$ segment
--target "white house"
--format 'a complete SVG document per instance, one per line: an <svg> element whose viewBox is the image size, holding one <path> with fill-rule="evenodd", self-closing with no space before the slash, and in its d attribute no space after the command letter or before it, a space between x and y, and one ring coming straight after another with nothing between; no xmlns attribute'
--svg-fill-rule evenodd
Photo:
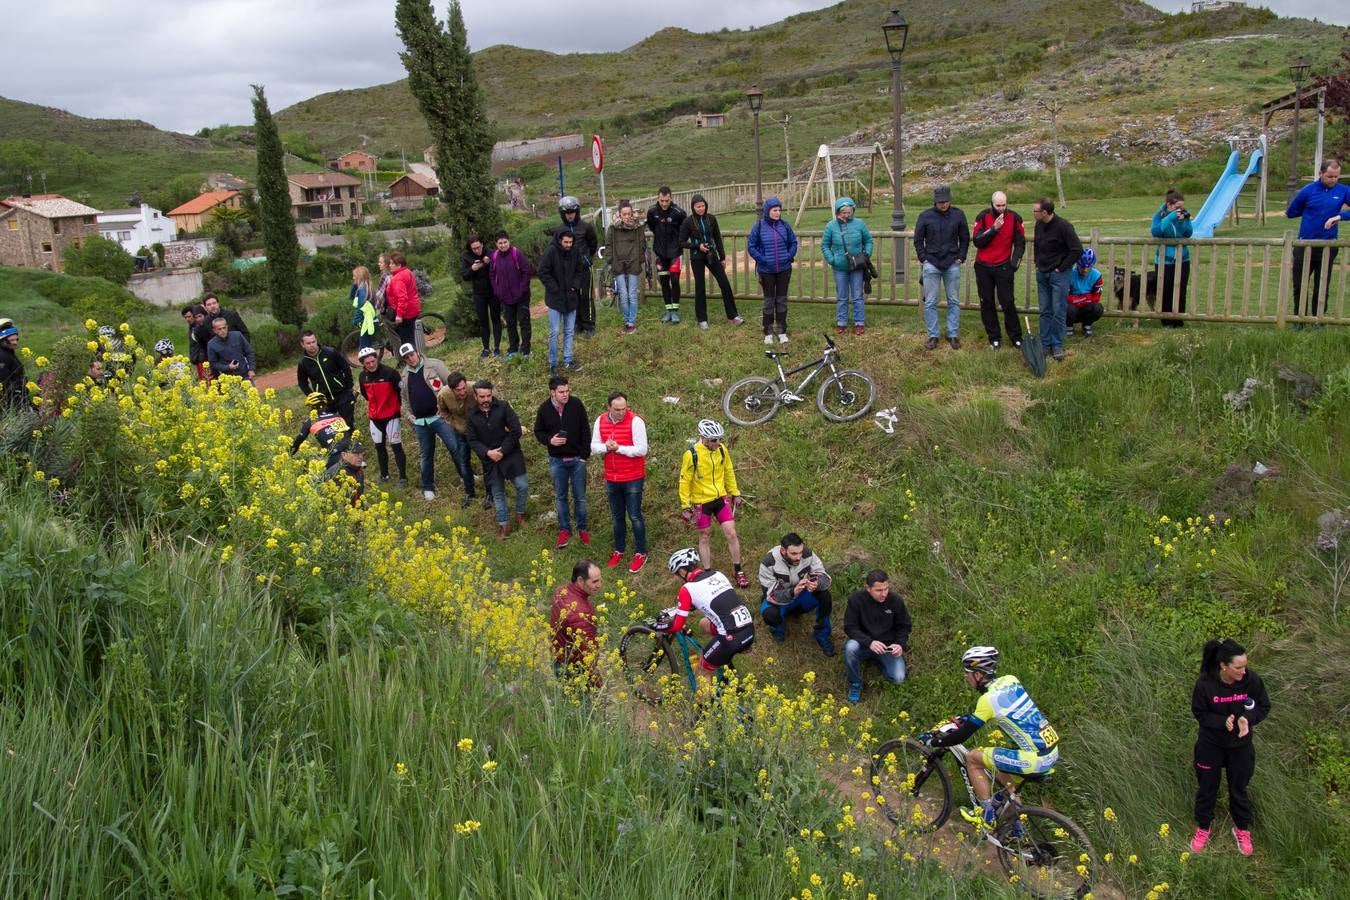
<svg viewBox="0 0 1350 900"><path fill-rule="evenodd" d="M97 216L97 227L101 236L118 242L127 253L134 256L143 247L151 247L156 243L167 243L176 239L178 231L173 220L147 204L141 204L139 208L108 209Z"/></svg>

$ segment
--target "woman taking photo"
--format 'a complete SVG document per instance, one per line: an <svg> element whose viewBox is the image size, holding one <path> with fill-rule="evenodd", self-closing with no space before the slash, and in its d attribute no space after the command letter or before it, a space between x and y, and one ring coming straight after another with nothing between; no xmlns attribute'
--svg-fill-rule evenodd
<svg viewBox="0 0 1350 900"><path fill-rule="evenodd" d="M1162 313L1186 312L1186 298L1191 266L1189 246L1166 245L1155 252L1155 263L1160 269L1158 276ZM1189 240L1193 235L1193 225L1189 213L1184 206L1184 197L1178 190L1168 190L1163 203L1153 217L1151 227L1151 236L1167 241ZM1184 327L1184 320L1165 316L1161 322L1163 327ZM1179 254L1180 269L1179 282L1177 271Z"/></svg>
<svg viewBox="0 0 1350 900"><path fill-rule="evenodd" d="M490 278L490 268L491 256L482 239L476 234L469 234L461 259L461 278L471 286L471 293L477 318L482 348L479 359L487 359L493 356L501 356L500 346L503 324L501 302L495 295Z"/></svg>
<svg viewBox="0 0 1350 900"><path fill-rule="evenodd" d="M1203 648L1200 675L1193 690L1192 712L1199 726L1194 752L1194 765L1198 784L1194 809L1197 827L1190 844L1192 852L1200 853L1208 843L1221 776L1227 771L1229 808L1234 824L1232 831L1240 853L1249 857L1253 851L1251 835L1252 809L1247 787L1254 773L1256 756L1252 739L1252 729L1269 715L1270 705L1266 690L1259 676L1249 668L1245 649L1231 639L1207 641Z"/></svg>

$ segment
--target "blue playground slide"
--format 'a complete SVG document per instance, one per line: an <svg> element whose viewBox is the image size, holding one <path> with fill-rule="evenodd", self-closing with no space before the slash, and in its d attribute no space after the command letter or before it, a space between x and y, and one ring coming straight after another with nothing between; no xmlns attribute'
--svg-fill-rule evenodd
<svg viewBox="0 0 1350 900"><path fill-rule="evenodd" d="M1231 153L1224 171L1193 220L1193 238L1212 238L1216 227L1222 223L1249 177L1259 172L1263 151L1258 149L1252 153L1245 171L1238 170L1239 154L1237 150Z"/></svg>

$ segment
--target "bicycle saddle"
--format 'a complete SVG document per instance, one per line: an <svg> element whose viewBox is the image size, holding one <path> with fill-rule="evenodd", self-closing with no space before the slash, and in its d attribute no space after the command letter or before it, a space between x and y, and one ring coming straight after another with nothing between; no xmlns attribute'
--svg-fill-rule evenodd
<svg viewBox="0 0 1350 900"><path fill-rule="evenodd" d="M778 351L771 350L763 352L768 358L775 359L787 356L789 354L785 351Z"/></svg>

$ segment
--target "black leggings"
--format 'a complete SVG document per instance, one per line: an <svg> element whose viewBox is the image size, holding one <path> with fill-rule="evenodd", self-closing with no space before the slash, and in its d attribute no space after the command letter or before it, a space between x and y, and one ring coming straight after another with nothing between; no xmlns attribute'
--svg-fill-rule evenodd
<svg viewBox="0 0 1350 900"><path fill-rule="evenodd" d="M762 316L762 330L765 335L773 335L776 325L777 333L787 335L787 304L789 285L792 273L790 269L780 273L758 275L764 297Z"/></svg>
<svg viewBox="0 0 1350 900"><path fill-rule="evenodd" d="M669 311L677 311L680 300L680 276L664 271L658 275L665 307ZM680 257L668 258L657 256L658 270L667 270L672 262Z"/></svg>
<svg viewBox="0 0 1350 900"><path fill-rule="evenodd" d="M500 351L500 347L503 324L502 317L502 304L493 296L474 295L474 303L479 325L479 331L483 349ZM490 336L492 341L491 346L489 342Z"/></svg>
<svg viewBox="0 0 1350 900"><path fill-rule="evenodd" d="M1170 313L1174 310L1179 313L1186 313L1186 300L1191 264L1190 260L1182 260L1178 295L1174 288L1175 272L1175 262L1163 265L1159 274L1159 290L1161 297L1162 313ZM1184 327L1184 320L1173 318L1163 318L1160 323L1165 327Z"/></svg>
<svg viewBox="0 0 1350 900"><path fill-rule="evenodd" d="M530 354L532 329L528 299L515 304L503 304L502 309L508 340L508 352Z"/></svg>
<svg viewBox="0 0 1350 900"><path fill-rule="evenodd" d="M1222 773L1227 770L1230 814L1235 825L1242 830L1250 829L1253 819L1251 802L1247 792L1248 785L1254 773L1256 757L1254 746L1249 740L1246 744L1235 748L1223 748L1200 737L1194 747L1194 766L1198 784L1194 808L1196 825L1206 830L1211 827Z"/></svg>
<svg viewBox="0 0 1350 900"><path fill-rule="evenodd" d="M379 430L383 439L375 444L376 451L381 477L386 479L389 474L389 458L387 444L392 445L394 458L397 466L400 478L406 478L406 455L401 443L394 443L390 440L389 429L390 422L397 419L386 419L384 420L372 420L370 424L374 428Z"/></svg>
<svg viewBox="0 0 1350 900"><path fill-rule="evenodd" d="M738 314L732 290L721 261L701 258L701 254L692 254L692 267L695 284L695 314L698 322L707 322L707 300L705 270L713 275L720 289L727 319L735 319Z"/></svg>

